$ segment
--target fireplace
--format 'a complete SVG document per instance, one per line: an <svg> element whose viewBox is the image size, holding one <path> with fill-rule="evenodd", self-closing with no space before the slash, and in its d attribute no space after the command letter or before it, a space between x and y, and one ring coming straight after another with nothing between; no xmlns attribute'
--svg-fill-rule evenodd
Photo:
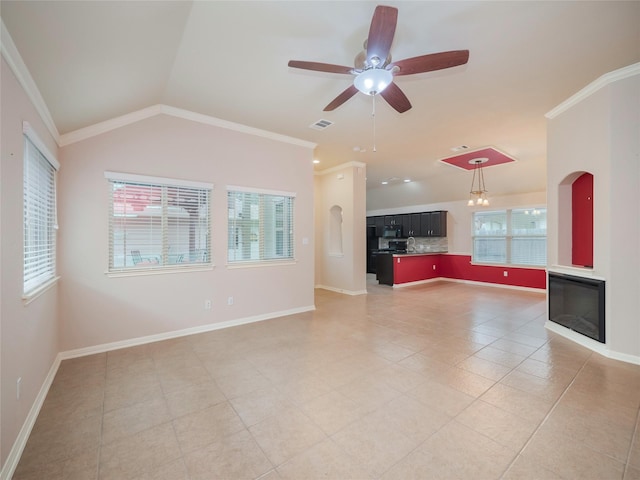
<svg viewBox="0 0 640 480"><path fill-rule="evenodd" d="M581 277L553 272L549 272L548 277L549 320L605 344L605 280Z"/></svg>

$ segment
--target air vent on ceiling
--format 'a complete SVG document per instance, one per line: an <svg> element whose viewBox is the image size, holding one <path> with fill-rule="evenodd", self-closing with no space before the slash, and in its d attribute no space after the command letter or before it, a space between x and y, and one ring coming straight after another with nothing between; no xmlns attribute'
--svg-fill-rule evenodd
<svg viewBox="0 0 640 480"><path fill-rule="evenodd" d="M469 146L465 145L462 145L458 146L450 148L450 150L454 152L458 152L463 151L469 149Z"/></svg>
<svg viewBox="0 0 640 480"><path fill-rule="evenodd" d="M333 125L333 122L323 119L321 119L316 122L310 125L309 128L315 129L318 130L323 130L332 125Z"/></svg>

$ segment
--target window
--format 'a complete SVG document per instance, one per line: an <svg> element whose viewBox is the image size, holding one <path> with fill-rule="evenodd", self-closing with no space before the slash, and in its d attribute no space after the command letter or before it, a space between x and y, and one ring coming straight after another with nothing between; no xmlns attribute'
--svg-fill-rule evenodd
<svg viewBox="0 0 640 480"><path fill-rule="evenodd" d="M270 192L238 187L228 187L228 263L253 262L268 262L280 260L293 260L293 214L295 194L278 192Z"/></svg>
<svg viewBox="0 0 640 480"><path fill-rule="evenodd" d="M530 208L528 209L515 209L487 212L474 212L473 217L473 261L479 263L546 266L546 239L547 223L546 208Z"/></svg>
<svg viewBox="0 0 640 480"><path fill-rule="evenodd" d="M109 272L149 270L164 270L180 268L195 268L210 264L210 196L212 185L203 183L107 172L105 176L109 182Z"/></svg>
<svg viewBox="0 0 640 480"><path fill-rule="evenodd" d="M24 122L23 126L24 138L24 171L23 184L24 216L23 293L27 298L56 278L56 232L57 228L56 207L56 172L59 168L59 164L38 138L28 123Z"/></svg>

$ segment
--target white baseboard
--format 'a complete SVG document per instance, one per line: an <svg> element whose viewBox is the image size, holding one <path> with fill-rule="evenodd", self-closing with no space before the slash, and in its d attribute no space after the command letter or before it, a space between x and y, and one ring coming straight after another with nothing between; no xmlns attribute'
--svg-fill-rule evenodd
<svg viewBox="0 0 640 480"><path fill-rule="evenodd" d="M603 344L554 322L547 320L545 323L545 328L584 347L608 358L633 364L640 365L640 356L627 354L611 350L606 344Z"/></svg>
<svg viewBox="0 0 640 480"><path fill-rule="evenodd" d="M315 310L315 305L303 307L248 317L179 330L114 342L62 352L60 354L62 360L66 359L79 357L121 349L150 343L222 329L271 319Z"/></svg>
<svg viewBox="0 0 640 480"><path fill-rule="evenodd" d="M356 296L357 295L367 294L368 293L366 289L364 290L360 290L356 291L341 289L324 285L316 285L315 288L318 289L322 289L348 295Z"/></svg>
<svg viewBox="0 0 640 480"><path fill-rule="evenodd" d="M439 280L444 280L444 281L467 284L508 289L538 293L546 293L546 288L541 289L541 288L526 287L513 285L509 285L496 283L476 281L469 280L455 279L443 277L440 277Z"/></svg>
<svg viewBox="0 0 640 480"><path fill-rule="evenodd" d="M395 284L394 283L393 288L401 288L418 285L424 284L431 283L443 280L443 278L441 277L437 277L435 278L434 278L409 282L399 284Z"/></svg>
<svg viewBox="0 0 640 480"><path fill-rule="evenodd" d="M14 474L31 432L53 381L60 365L62 356L58 353L39 391L8 456L0 472L0 480L10 480Z"/></svg>
<svg viewBox="0 0 640 480"><path fill-rule="evenodd" d="M57 355L29 412L26 419L0 472L0 480L11 480L40 411L62 360L81 357L144 344L232 327L315 310L315 305L303 307L248 317L196 327L141 337L61 352Z"/></svg>
<svg viewBox="0 0 640 480"><path fill-rule="evenodd" d="M400 288L417 285L442 281L475 285L517 290L539 293L545 293L547 289L541 289L530 287L526 287L502 284L458 279L454 279L446 277L437 277L429 279L398 284L394 284L392 288Z"/></svg>

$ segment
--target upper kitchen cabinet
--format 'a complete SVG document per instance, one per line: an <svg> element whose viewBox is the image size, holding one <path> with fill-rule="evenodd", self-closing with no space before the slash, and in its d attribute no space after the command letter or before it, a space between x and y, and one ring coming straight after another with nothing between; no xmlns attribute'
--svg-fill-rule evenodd
<svg viewBox="0 0 640 480"><path fill-rule="evenodd" d="M408 237L416 237L427 236L422 232L421 219L421 213L414 213L410 214L406 214L402 215L403 234Z"/></svg>
<svg viewBox="0 0 640 480"><path fill-rule="evenodd" d="M367 217L367 225L374 225L376 228L376 237L381 237L384 232L384 218L381 214L377 216L373 217Z"/></svg>
<svg viewBox="0 0 640 480"><path fill-rule="evenodd" d="M425 212L421 214L421 236L430 237L445 237L447 234L447 211L435 211L433 212Z"/></svg>
<svg viewBox="0 0 640 480"><path fill-rule="evenodd" d="M384 218L384 225L387 226L401 226L402 224L402 216L404 215L385 215Z"/></svg>

